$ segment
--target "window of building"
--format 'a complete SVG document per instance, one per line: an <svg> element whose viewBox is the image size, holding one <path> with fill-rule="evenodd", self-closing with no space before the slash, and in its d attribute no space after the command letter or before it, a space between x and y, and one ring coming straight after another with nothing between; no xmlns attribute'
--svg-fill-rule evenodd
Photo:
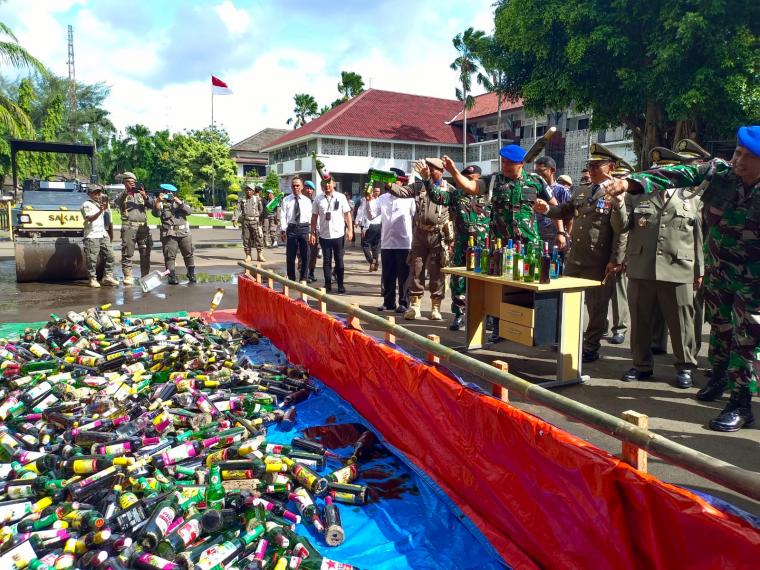
<svg viewBox="0 0 760 570"><path fill-rule="evenodd" d="M429 157L438 157L438 147L431 145L415 145L415 155L418 160Z"/></svg>
<svg viewBox="0 0 760 570"><path fill-rule="evenodd" d="M307 150L309 157L313 152L317 152L317 139L312 139L307 142Z"/></svg>
<svg viewBox="0 0 760 570"><path fill-rule="evenodd" d="M411 160L413 151L413 145L400 143L394 143L393 148L393 158L403 160Z"/></svg>
<svg viewBox="0 0 760 570"><path fill-rule="evenodd" d="M243 166L243 176L248 177L262 177L266 176L266 165L255 165L247 164Z"/></svg>
<svg viewBox="0 0 760 570"><path fill-rule="evenodd" d="M346 143L344 139L322 139L322 154L328 155L341 156L346 154L345 145Z"/></svg>
<svg viewBox="0 0 760 570"><path fill-rule="evenodd" d="M542 136L546 133L547 129L547 125L541 125L536 127L536 137L538 137Z"/></svg>
<svg viewBox="0 0 760 570"><path fill-rule="evenodd" d="M389 143L373 142L371 152L372 157L377 158L383 158L387 159L391 158L391 144Z"/></svg>
<svg viewBox="0 0 760 570"><path fill-rule="evenodd" d="M353 156L368 157L369 145L367 141L348 140L348 156Z"/></svg>
<svg viewBox="0 0 760 570"><path fill-rule="evenodd" d="M589 118L578 119L578 130L584 130L589 128Z"/></svg>

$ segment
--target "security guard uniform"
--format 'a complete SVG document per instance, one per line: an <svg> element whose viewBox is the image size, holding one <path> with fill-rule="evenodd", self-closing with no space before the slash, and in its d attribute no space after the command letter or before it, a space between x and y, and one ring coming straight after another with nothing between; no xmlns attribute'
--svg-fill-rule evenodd
<svg viewBox="0 0 760 570"><path fill-rule="evenodd" d="M266 208L262 208L262 216L263 240L266 247L277 247L277 237L279 233L280 218L281 216L280 207L279 205L270 213ZM267 193L267 198L266 203L274 199L274 192L270 190Z"/></svg>
<svg viewBox="0 0 760 570"><path fill-rule="evenodd" d="M624 259L627 240L627 235L616 230L612 220L616 220L616 225L619 229L624 223L625 212L615 206L611 200L605 197L605 191L597 184L583 184L575 191L570 200L558 205L549 207L548 215L553 218L573 219L571 235L572 246L565 259L564 275L602 281L602 286L586 289L585 302L589 320L585 331L583 345L583 360L588 363L597 359L600 342L604 332L608 309L614 287L614 280L606 278L606 264L621 265ZM591 161L621 161L619 157L598 142L590 145Z"/></svg>
<svg viewBox="0 0 760 570"><path fill-rule="evenodd" d="M243 244L245 255L245 260L248 262L252 261L251 252L254 247L257 252L257 261L266 261L262 253L263 243L263 233L260 222L263 210L263 204L259 194L255 193L249 196L246 193L246 197L240 200L237 207L236 215L241 227ZM254 189L251 185L247 189Z"/></svg>
<svg viewBox="0 0 760 570"><path fill-rule="evenodd" d="M623 208L626 213L624 225L615 229L628 233L627 256L627 268L632 331L631 346L634 367L623 376L624 381L633 381L651 377L653 372L652 337L656 306L668 325L674 354L676 358L677 385L682 388L691 387L691 368L696 367L696 342L694 336L694 286L703 274L704 263L702 249L703 242L701 207L699 198L686 196L676 188L659 193L634 195L626 194ZM675 161L679 159L677 154L665 148L653 149L653 157Z"/></svg>
<svg viewBox="0 0 760 570"><path fill-rule="evenodd" d="M178 251L181 253L187 270L187 276L190 283L196 283L193 243L187 218L193 212L189 205L179 200L176 196L177 189L172 184L161 184L161 188L167 192L160 194L159 199L155 200L153 207L153 214L160 219L160 235L163 248L163 252L166 269L170 272L168 283L175 285L179 283L175 268L175 262Z"/></svg>
<svg viewBox="0 0 760 570"><path fill-rule="evenodd" d="M136 247L139 251L141 276L145 276L150 270L150 254L153 242L147 222L147 211L153 207L153 199L149 196L143 197L138 190L129 191L125 190L117 198L115 202L121 213L121 260L125 286L131 286L133 278L132 271L132 259ZM136 180L135 175L126 171L122 176L123 180L129 179Z"/></svg>

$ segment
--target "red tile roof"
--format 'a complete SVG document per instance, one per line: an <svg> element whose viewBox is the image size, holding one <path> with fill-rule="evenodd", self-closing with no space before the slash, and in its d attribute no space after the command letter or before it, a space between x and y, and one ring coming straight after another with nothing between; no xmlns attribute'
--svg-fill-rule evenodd
<svg viewBox="0 0 760 570"><path fill-rule="evenodd" d="M498 110L498 96L494 93L486 93L475 97L475 106L467 112L467 120L490 115L495 115ZM521 108L523 104L522 100L518 98L515 102L502 100L502 112ZM448 121L456 123L463 121L463 112L462 114L461 106L456 115Z"/></svg>
<svg viewBox="0 0 760 570"><path fill-rule="evenodd" d="M262 151L268 151L285 143L313 134L331 135L345 137L410 141L450 144L462 144L462 131L461 126L446 124L461 108L460 101L372 89L371 88L301 127L290 132L275 140Z"/></svg>

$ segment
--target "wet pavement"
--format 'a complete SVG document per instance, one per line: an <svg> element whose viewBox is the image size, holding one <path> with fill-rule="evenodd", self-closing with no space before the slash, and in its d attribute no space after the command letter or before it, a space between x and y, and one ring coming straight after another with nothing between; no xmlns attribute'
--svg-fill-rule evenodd
<svg viewBox="0 0 760 570"><path fill-rule="evenodd" d="M587 384L563 387L555 390L572 399L619 416L625 410L634 410L649 416L650 429L683 444L747 469L760 472L760 428L750 428L731 434L720 434L709 430L706 425L725 405L725 401L706 403L693 399L697 387L683 391L674 386L672 356L656 356L655 377L649 381L625 383L618 379L630 366L630 352L627 339L624 345L603 344L600 360L584 367L584 372L592 377ZM207 310L216 288L222 287L225 292L220 308L234 308L237 304L237 287L234 282L239 271L237 263L244 256L231 232L201 230L193 233L196 244L207 246L195 248L200 283L192 285L186 283L182 262L178 259L178 273L182 283L176 286L164 284L145 294L139 287L90 289L85 282L61 284L33 283L16 284L13 257L7 255L9 242L0 242L0 321L27 322L45 320L51 312L59 313L107 303L134 313ZM528 348L504 341L468 354L487 363L497 359L508 361L512 372L522 377L539 381L550 379L554 371L554 354L550 349ZM349 292L343 298L374 313L382 301L379 292L379 273L369 273L360 248L349 245L346 251L346 286ZM710 482L650 457L650 472L664 480L717 495L759 516L760 504L723 489ZM575 421L531 403L512 398L513 404L550 422L614 454L620 454L620 443ZM445 345L454 347L463 344L465 333L448 331L449 313L444 313L444 321L398 321L420 335L437 334ZM284 248L263 251L268 260L264 266L284 274ZM163 269L160 252L153 252L151 269ZM699 359L701 368L707 367L705 335ZM315 286L322 286L322 260L319 260L316 274L319 279ZM700 372L695 374L695 384L700 387L706 381ZM423 303L423 316L429 311L429 297ZM478 379L462 375L466 380L482 384ZM411 353L422 356L421 352L407 347ZM755 404L755 413L760 415L760 405Z"/></svg>

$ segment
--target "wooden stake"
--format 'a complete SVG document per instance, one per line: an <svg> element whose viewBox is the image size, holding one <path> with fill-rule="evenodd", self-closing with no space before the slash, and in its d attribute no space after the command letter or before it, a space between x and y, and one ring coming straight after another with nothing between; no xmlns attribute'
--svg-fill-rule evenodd
<svg viewBox="0 0 760 570"><path fill-rule="evenodd" d="M283 289L282 293L284 296L289 297L289 287L285 284L283 284Z"/></svg>
<svg viewBox="0 0 760 570"><path fill-rule="evenodd" d="M396 343L396 337L393 333L386 331L384 336L387 343L394 344ZM387 320L389 324L393 325L397 324L394 316L389 316L388 315Z"/></svg>
<svg viewBox="0 0 760 570"><path fill-rule="evenodd" d="M255 281L260 284L262 283L262 276L259 272L255 272ZM258 269L262 269L261 268L260 264L256 264L256 266L254 266Z"/></svg>
<svg viewBox="0 0 760 570"><path fill-rule="evenodd" d="M300 294L300 299L306 303L308 304L308 294L305 292L301 291ZM304 281L301 281L300 284L304 285L308 284Z"/></svg>
<svg viewBox="0 0 760 570"><path fill-rule="evenodd" d="M426 356L427 361L433 364L440 364L440 357L429 352ZM435 343L440 343L440 337L434 334L430 334L425 337Z"/></svg>
<svg viewBox="0 0 760 570"><path fill-rule="evenodd" d="M349 314L348 317L348 325L349 327L359 331L363 331L361 324L361 322L359 318L353 315ZM356 309L359 308L357 304L352 303L351 306L352 309Z"/></svg>
<svg viewBox="0 0 760 570"><path fill-rule="evenodd" d="M327 306L325 301L321 299L319 301L319 310L322 314L327 312ZM320 293L323 295L327 294L326 293L326 289L324 287L319 289Z"/></svg>
<svg viewBox="0 0 760 570"><path fill-rule="evenodd" d="M274 289L274 280L270 277L268 277L267 280L267 285L269 289Z"/></svg>
<svg viewBox="0 0 760 570"><path fill-rule="evenodd" d="M640 471L646 473L648 469L648 460L646 451L628 442L622 442L622 460L629 464ZM648 430L648 416L631 410L622 413L622 418L628 422L633 424L642 429Z"/></svg>
<svg viewBox="0 0 760 570"><path fill-rule="evenodd" d="M491 384L491 394L495 397L499 399L504 402L509 402L508 390L502 386L498 384ZM502 371L507 372L509 371L509 367L508 363L501 360L496 360L492 362L492 366Z"/></svg>

